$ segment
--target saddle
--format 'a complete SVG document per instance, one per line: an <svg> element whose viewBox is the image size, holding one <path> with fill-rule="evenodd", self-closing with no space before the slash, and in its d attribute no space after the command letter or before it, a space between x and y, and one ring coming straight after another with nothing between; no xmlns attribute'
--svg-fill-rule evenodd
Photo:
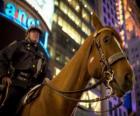
<svg viewBox="0 0 140 116"><path fill-rule="evenodd" d="M28 91L30 92L26 92L28 93L23 97L22 102L23 105L27 104L31 102L37 98L40 94L41 88L42 88L42 84L39 84L35 86Z"/></svg>
<svg viewBox="0 0 140 116"><path fill-rule="evenodd" d="M22 110L26 104L28 104L34 101L40 94L42 88L42 84L39 84L30 89L22 99L20 103L16 113L17 115L18 116L21 114Z"/></svg>

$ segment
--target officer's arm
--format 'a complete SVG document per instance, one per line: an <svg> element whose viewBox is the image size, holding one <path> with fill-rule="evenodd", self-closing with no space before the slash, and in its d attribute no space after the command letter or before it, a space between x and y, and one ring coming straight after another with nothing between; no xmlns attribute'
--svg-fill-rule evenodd
<svg viewBox="0 0 140 116"><path fill-rule="evenodd" d="M44 69L45 77L49 78L51 81L52 77L52 73L50 69L50 63L48 59L46 59L46 61Z"/></svg>
<svg viewBox="0 0 140 116"><path fill-rule="evenodd" d="M15 41L13 42L7 46L7 47L0 51L0 79L1 77L10 76L10 71L9 73L10 65L11 60L12 62L12 57L17 48L18 44L17 43L19 42Z"/></svg>
<svg viewBox="0 0 140 116"><path fill-rule="evenodd" d="M50 67L46 67L46 71L45 71L46 73L46 77L50 79L51 81L52 77L52 73L50 69L48 68Z"/></svg>

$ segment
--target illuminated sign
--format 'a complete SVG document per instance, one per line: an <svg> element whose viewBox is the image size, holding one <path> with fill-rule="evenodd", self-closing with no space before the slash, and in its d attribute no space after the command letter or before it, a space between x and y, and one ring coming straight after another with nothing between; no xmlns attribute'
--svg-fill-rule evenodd
<svg viewBox="0 0 140 116"><path fill-rule="evenodd" d="M19 8L18 8L12 3L7 3L5 7L5 11L4 9L6 15L10 17L14 20L15 20L22 25L27 28L28 28L32 25L40 26L38 25L40 25L40 21L29 16L23 9Z"/></svg>
<svg viewBox="0 0 140 116"><path fill-rule="evenodd" d="M52 18L54 11L54 0L24 0L28 2L26 3L29 3L34 9L35 7L35 9L40 15L44 20L49 28L50 30L51 28L52 22Z"/></svg>
<svg viewBox="0 0 140 116"><path fill-rule="evenodd" d="M6 15L12 18L14 19L12 20L15 20L25 27L29 28L32 24L33 25L39 26L40 25L40 21L29 16L25 11L20 8L18 8L12 3L7 3L5 7L5 11L4 9Z"/></svg>
<svg viewBox="0 0 140 116"><path fill-rule="evenodd" d="M18 7L18 9L14 3L7 3L4 10L4 14L0 13L0 14L4 16L10 20L11 20L16 23L23 27L24 29L28 29L31 25L38 26L40 25L40 21L39 20L32 17L27 14L23 9ZM40 41L40 44L44 49L48 57L50 56L47 49L48 39L48 34L50 33L46 32L45 32L44 36L45 36L43 39L43 41Z"/></svg>

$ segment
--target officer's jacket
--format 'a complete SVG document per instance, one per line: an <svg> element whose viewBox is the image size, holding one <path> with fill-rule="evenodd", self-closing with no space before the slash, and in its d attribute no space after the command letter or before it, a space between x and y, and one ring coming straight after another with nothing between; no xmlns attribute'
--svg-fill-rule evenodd
<svg viewBox="0 0 140 116"><path fill-rule="evenodd" d="M39 69L39 72L38 72L41 77L38 78L50 77L50 72L48 68L48 60L44 55L42 51L39 46L30 42L26 40L22 40L20 41L15 41L1 51L0 52L0 78L4 77L5 76L11 76L11 67L15 69L13 70L20 71L28 71L33 74L31 75L33 76L35 75L37 70L37 65L40 58L42 62L41 69Z"/></svg>

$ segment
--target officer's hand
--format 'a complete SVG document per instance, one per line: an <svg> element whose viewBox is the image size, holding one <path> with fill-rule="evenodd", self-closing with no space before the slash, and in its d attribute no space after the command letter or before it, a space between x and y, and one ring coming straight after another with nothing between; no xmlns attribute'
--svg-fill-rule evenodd
<svg viewBox="0 0 140 116"><path fill-rule="evenodd" d="M2 80L2 84L10 86L12 83L12 82L11 78L6 76L7 77L3 77Z"/></svg>

